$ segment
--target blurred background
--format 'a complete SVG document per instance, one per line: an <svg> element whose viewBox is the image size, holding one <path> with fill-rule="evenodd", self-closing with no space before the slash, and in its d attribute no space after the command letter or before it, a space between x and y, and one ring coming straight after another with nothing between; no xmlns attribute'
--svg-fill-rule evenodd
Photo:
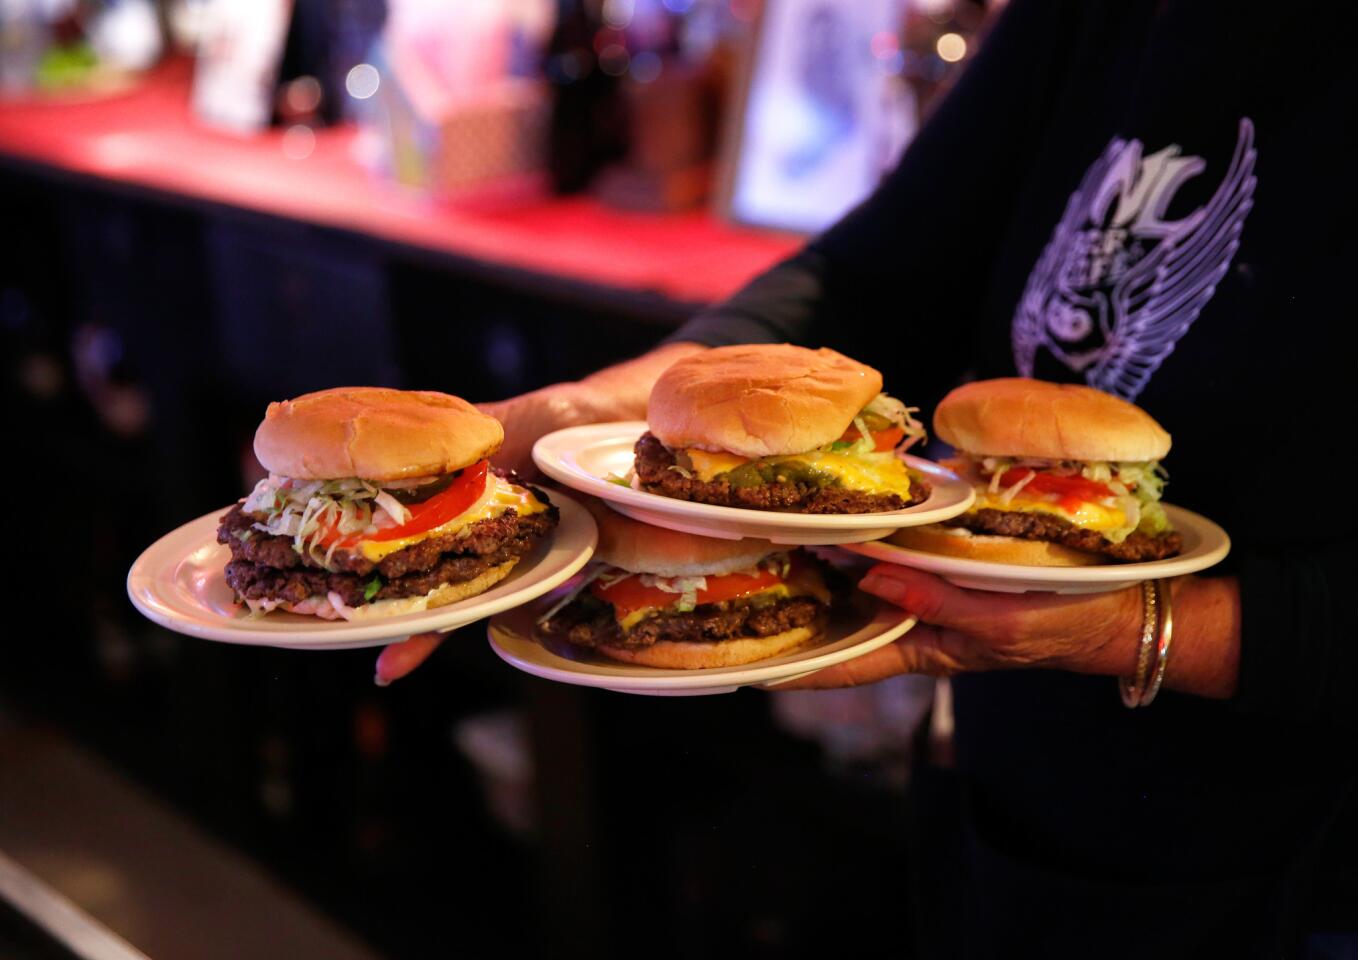
<svg viewBox="0 0 1358 960"><path fill-rule="evenodd" d="M262 473L249 444L267 402L321 387L360 383L444 390L478 401L503 398L641 353L699 308L730 293L867 195L980 44L996 3L935 0L0 0L0 335L9 469L34 528L3 554L12 607L0 677L0 957L88 956L47 929L81 921L150 957L420 957L528 951L669 957L795 956L878 941L907 956L909 758L933 685L909 678L858 691L649 699L554 685L511 671L487 647L482 624L462 630L418 673L386 690L372 685L374 651L314 654L223 646L177 636L140 619L125 598L124 576L138 553L168 529L237 500Z"/></svg>

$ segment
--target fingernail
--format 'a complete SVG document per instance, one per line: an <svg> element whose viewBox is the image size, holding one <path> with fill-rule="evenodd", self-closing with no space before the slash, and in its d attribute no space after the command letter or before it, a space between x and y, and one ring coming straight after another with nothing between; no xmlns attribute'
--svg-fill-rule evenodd
<svg viewBox="0 0 1358 960"><path fill-rule="evenodd" d="M380 673L375 673L374 676L373 681L376 686L385 688L391 684L391 680L383 677Z"/></svg>

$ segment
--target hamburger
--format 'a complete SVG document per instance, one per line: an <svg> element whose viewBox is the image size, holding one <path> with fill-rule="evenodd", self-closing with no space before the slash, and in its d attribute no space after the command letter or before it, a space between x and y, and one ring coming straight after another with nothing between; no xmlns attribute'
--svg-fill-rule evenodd
<svg viewBox="0 0 1358 960"><path fill-rule="evenodd" d="M502 579L558 522L559 512L542 493L489 466L488 460L504 439L500 423L460 398L441 393L359 387L330 389L270 404L253 440L256 457L270 474L221 519L216 539L232 551L225 578L239 600L257 614L278 609L325 618L357 620L412 612L448 604L483 592Z"/></svg>
<svg viewBox="0 0 1358 960"><path fill-rule="evenodd" d="M596 561L581 583L537 621L538 638L550 646L564 644L628 663L663 668L688 669L733 666L774 657L817 641L825 630L831 598L818 560L808 554L759 539L727 540L695 536L639 523L595 504L592 508L600 527Z"/></svg>
<svg viewBox="0 0 1358 960"><path fill-rule="evenodd" d="M926 481L909 471L898 454L925 435L911 408L882 392L880 372L829 349L814 350L785 344L719 347L679 360L660 375L648 399L648 431L636 442L633 476L626 478L635 488L664 496L722 506L817 514L892 511L920 503L930 496Z"/></svg>
<svg viewBox="0 0 1358 960"><path fill-rule="evenodd" d="M935 434L958 450L956 457L944 463L974 485L977 499L967 512L943 523L897 531L888 540L901 546L970 558L1025 565L1073 566L1163 559L1180 553L1183 539L1172 528L1160 501L1167 475L1159 461L1170 451L1171 436L1141 408L1094 388L1018 378L974 382L955 389L939 403L933 421Z"/></svg>

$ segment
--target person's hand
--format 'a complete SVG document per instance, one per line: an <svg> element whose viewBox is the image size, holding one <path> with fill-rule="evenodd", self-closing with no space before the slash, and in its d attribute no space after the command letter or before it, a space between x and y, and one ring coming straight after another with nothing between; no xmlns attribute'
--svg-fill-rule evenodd
<svg viewBox="0 0 1358 960"><path fill-rule="evenodd" d="M492 459L496 466L515 471L529 479L537 472L531 457L532 446L542 436L563 428L590 422L597 402L591 389L580 383L564 383L553 385L506 400L477 404L480 410L500 421L504 429L504 444Z"/></svg>
<svg viewBox="0 0 1358 960"><path fill-rule="evenodd" d="M447 634L436 632L430 632L413 635L405 640L390 645L384 648L376 663L374 681L379 686L386 686L396 680L409 674L427 659L442 642Z"/></svg>
<svg viewBox="0 0 1358 960"><path fill-rule="evenodd" d="M865 655L770 689L816 689L870 684L905 672L947 677L960 672L1025 667L1045 667L1087 673L1131 673L1142 622L1141 590L1135 587L1115 592L1087 595L1011 594L962 589L934 575L894 564L878 564L860 581L859 588L914 613L921 622L894 643Z"/></svg>

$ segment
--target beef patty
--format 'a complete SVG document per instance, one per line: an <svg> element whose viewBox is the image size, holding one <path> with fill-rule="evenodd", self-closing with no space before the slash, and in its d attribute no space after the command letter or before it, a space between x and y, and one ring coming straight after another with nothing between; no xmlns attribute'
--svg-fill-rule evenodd
<svg viewBox="0 0 1358 960"><path fill-rule="evenodd" d="M644 619L625 633L618 625L612 607L585 592L537 628L546 638L565 641L578 646L591 647L600 645L634 648L646 647L662 641L681 642L719 642L732 639L766 637L804 626L812 626L818 632L824 631L829 609L817 599L806 596L782 598L770 603L761 603L755 598L699 605L689 612L663 612Z"/></svg>
<svg viewBox="0 0 1358 960"><path fill-rule="evenodd" d="M1081 528L1060 517L1049 514L985 509L963 514L943 523L948 526L962 527L977 533L1055 542L1074 549L1103 554L1122 562L1135 562L1157 560L1180 554L1182 547L1182 536L1172 531L1153 536L1136 530L1120 543L1114 543L1098 532Z"/></svg>
<svg viewBox="0 0 1358 960"><path fill-rule="evenodd" d="M549 509L523 517L512 509L497 517L478 521L467 528L464 536L451 535L430 538L395 552L375 564L356 552L336 551L332 558L333 571L321 568L314 559L295 552L291 537L271 535L251 528L255 521L237 505L222 518L217 540L231 548L232 560L226 567L226 580L241 599L301 601L313 595L337 592L350 607L377 600L422 596L442 584L472 580L489 569L524 556L557 525L560 512L541 491L534 489L535 494ZM375 572L381 576L381 584L372 597L364 598Z"/></svg>
<svg viewBox="0 0 1358 960"><path fill-rule="evenodd" d="M648 431L640 437L635 447L635 469L643 489L667 497L725 506L815 514L847 514L898 510L924 501L930 494L928 484L915 476L912 481L909 500L893 493L876 494L832 486L821 487L805 482L786 482L737 487L723 480L702 481L669 468L676 466L675 455Z"/></svg>

